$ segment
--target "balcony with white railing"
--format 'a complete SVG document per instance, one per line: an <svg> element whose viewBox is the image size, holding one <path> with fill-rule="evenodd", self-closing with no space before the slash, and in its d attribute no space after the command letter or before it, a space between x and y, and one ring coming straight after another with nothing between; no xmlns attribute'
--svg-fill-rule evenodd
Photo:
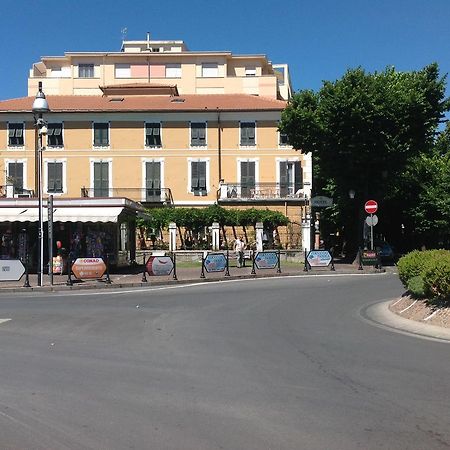
<svg viewBox="0 0 450 450"><path fill-rule="evenodd" d="M256 183L252 184L236 183L221 183L218 192L218 202L251 201L298 201L304 201L307 199L307 195L301 185L290 183Z"/></svg>

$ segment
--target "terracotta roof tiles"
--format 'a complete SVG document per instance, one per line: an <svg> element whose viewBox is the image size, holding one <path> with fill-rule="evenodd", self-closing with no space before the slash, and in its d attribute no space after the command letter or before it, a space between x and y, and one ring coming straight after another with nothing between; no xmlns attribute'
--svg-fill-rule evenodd
<svg viewBox="0 0 450 450"><path fill-rule="evenodd" d="M237 111L282 111L285 107L287 102L266 97L243 94L200 94L194 95L168 96L164 95L130 96L117 97L72 95L68 96L47 96L50 110L54 112L97 112L104 111L113 112L136 111L195 111L206 110ZM34 97L25 97L0 101L0 112L31 112Z"/></svg>

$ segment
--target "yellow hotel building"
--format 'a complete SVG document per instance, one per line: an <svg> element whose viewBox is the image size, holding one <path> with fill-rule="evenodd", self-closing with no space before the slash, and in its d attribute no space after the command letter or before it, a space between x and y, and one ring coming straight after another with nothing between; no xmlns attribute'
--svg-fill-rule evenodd
<svg viewBox="0 0 450 450"><path fill-rule="evenodd" d="M176 206L203 206L217 203L222 206L267 208L282 211L297 224L300 237L300 226L311 191L311 157L293 149L277 128L281 113L291 93L288 65L272 64L265 55L235 55L230 52L189 51L183 41L155 41L148 38L141 41L124 41L119 52L94 52L66 53L62 56L44 57L32 66L28 80L28 97L0 101L0 173L3 198L18 198L35 197L37 191L36 158L37 133L31 109L40 81L51 111L43 116L48 128L43 155L43 182L44 196L53 195L55 199L125 197L148 207L167 205Z"/></svg>

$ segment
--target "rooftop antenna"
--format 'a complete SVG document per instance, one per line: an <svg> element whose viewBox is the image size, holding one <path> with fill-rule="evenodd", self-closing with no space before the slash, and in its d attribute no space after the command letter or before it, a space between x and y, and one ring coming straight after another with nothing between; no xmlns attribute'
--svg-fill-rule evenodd
<svg viewBox="0 0 450 450"><path fill-rule="evenodd" d="M127 27L125 27L121 29L122 45L122 52L123 50L123 45L125 40L127 36Z"/></svg>

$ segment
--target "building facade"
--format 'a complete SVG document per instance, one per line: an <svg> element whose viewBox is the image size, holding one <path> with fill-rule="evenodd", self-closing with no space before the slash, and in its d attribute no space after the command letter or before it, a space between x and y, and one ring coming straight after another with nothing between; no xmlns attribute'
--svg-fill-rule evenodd
<svg viewBox="0 0 450 450"><path fill-rule="evenodd" d="M28 97L0 101L0 169L3 176L1 193L5 197L34 197L37 191L36 126L31 110L34 97L41 81L51 110L43 119L48 123L43 154L43 194L65 198L88 197L125 197L149 206L204 206L216 203L241 208L256 207L280 210L300 226L311 191L311 158L292 148L278 129L278 122L291 92L288 66L271 64L264 55L234 55L230 52L190 52L182 41L124 41L120 52L68 53L61 57L44 57L32 67L28 82Z"/></svg>

